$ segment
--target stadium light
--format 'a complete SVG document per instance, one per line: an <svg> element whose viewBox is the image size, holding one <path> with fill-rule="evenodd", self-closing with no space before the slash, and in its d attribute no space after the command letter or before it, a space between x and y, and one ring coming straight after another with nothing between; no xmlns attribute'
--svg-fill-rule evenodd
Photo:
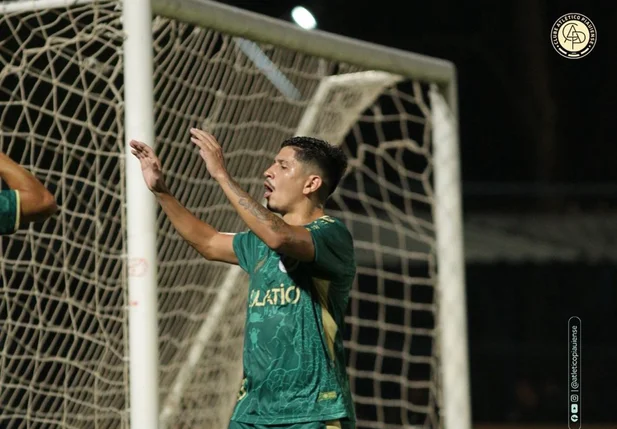
<svg viewBox="0 0 617 429"><path fill-rule="evenodd" d="M292 9L291 15L296 24L305 29L310 30L315 28L317 24L316 20L312 13L307 9L301 6L297 6Z"/></svg>

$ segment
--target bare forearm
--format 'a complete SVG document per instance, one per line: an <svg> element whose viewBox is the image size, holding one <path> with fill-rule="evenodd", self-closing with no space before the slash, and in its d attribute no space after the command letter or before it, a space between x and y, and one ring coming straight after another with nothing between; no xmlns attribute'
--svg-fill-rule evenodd
<svg viewBox="0 0 617 429"><path fill-rule="evenodd" d="M172 195L169 192L155 193L157 199L163 210L181 237L203 255L207 257L208 249L207 245L209 241L217 232L213 227L199 219L186 208Z"/></svg>
<svg viewBox="0 0 617 429"><path fill-rule="evenodd" d="M5 183L12 189L45 192L46 190L40 182L29 172L24 168L15 162L8 156L5 154L0 152L0 176Z"/></svg>
<svg viewBox="0 0 617 429"><path fill-rule="evenodd" d="M226 175L227 176L217 179L230 202L250 229L270 247L278 247L288 234L289 225L285 221L257 202L234 181L230 176Z"/></svg>

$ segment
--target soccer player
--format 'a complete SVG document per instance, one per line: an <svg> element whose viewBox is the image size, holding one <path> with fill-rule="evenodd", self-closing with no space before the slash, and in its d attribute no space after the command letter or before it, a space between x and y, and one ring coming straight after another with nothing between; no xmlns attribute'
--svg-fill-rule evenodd
<svg viewBox="0 0 617 429"><path fill-rule="evenodd" d="M132 152L140 161L145 182L181 236L208 260L239 264L250 276L243 359L244 377L228 429L283 429L308 429L355 428L355 414L347 375L343 339L344 316L356 268L352 237L342 221L324 214L324 203L337 186L347 166L347 158L340 149L315 138L295 137L284 141L271 166L264 172L266 208L241 189L226 170L222 150L214 136L202 130L191 129L192 142L196 144L212 178L217 181L232 205L250 230L233 235L221 233L195 217L171 195L165 183L160 161L149 146L137 141L131 141Z"/></svg>
<svg viewBox="0 0 617 429"><path fill-rule="evenodd" d="M5 154L0 151L0 177L11 189L0 191L0 235L12 234L20 227L32 222L45 220L57 211L57 207L54 197L43 185L39 180Z"/></svg>

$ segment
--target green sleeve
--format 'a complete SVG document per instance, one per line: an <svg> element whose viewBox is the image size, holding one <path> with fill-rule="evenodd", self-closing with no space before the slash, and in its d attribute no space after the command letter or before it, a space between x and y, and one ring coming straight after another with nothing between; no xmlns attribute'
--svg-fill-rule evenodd
<svg viewBox="0 0 617 429"><path fill-rule="evenodd" d="M233 248L239 262L240 267L246 272L251 273L255 264L257 257L257 247L258 237L251 231L244 232L238 233L234 236L233 243Z"/></svg>
<svg viewBox="0 0 617 429"><path fill-rule="evenodd" d="M18 229L20 221L20 205L19 192L15 190L5 190L0 192L0 235L12 234Z"/></svg>
<svg viewBox="0 0 617 429"><path fill-rule="evenodd" d="M308 228L311 234L315 250L314 265L318 270L324 272L332 279L338 279L355 275L356 268L355 255L352 236L346 226L340 220L327 216L325 216L312 223Z"/></svg>

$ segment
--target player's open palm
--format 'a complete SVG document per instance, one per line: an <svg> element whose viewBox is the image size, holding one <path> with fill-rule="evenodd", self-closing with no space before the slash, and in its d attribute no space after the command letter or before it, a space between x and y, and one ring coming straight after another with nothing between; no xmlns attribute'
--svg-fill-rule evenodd
<svg viewBox="0 0 617 429"><path fill-rule="evenodd" d="M167 189L165 184L160 160L155 154L151 147L141 142L135 140L131 140L130 144L132 154L140 161L143 177L148 188L153 192L163 192Z"/></svg>
<svg viewBox="0 0 617 429"><path fill-rule="evenodd" d="M216 138L211 134L203 130L191 128L191 140L200 150L200 155L205 162L208 171L213 178L218 179L225 176L226 171L222 149Z"/></svg>

